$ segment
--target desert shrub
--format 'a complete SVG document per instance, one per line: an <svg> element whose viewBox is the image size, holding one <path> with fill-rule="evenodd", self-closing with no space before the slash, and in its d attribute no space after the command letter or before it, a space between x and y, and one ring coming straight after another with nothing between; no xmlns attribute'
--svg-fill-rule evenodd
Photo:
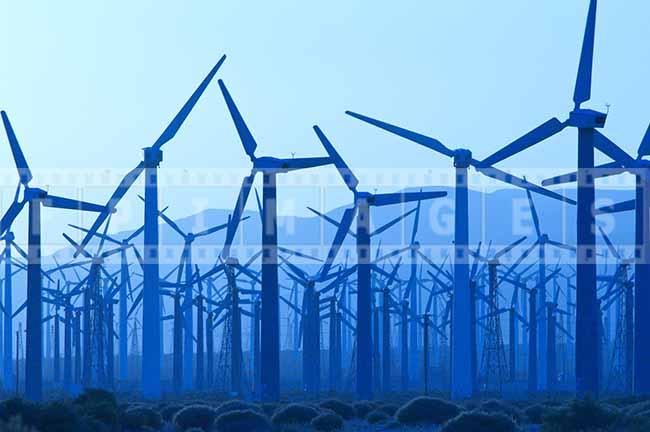
<svg viewBox="0 0 650 432"><path fill-rule="evenodd" d="M313 419L319 415L318 410L310 406L302 404L292 403L281 408L272 416L272 423L276 425L308 424Z"/></svg>
<svg viewBox="0 0 650 432"><path fill-rule="evenodd" d="M112 432L116 429L108 425L107 424L92 417L84 416L79 419L79 432Z"/></svg>
<svg viewBox="0 0 650 432"><path fill-rule="evenodd" d="M172 405L167 405L159 410L162 418L165 422L172 422L174 417L176 413L182 409L183 407L184 406L180 405L170 404Z"/></svg>
<svg viewBox="0 0 650 432"><path fill-rule="evenodd" d="M371 424L375 424L387 421L390 417L386 412L379 410L374 410L369 413L366 417L366 421Z"/></svg>
<svg viewBox="0 0 650 432"><path fill-rule="evenodd" d="M93 388L86 388L74 401L75 404L86 404L107 403L112 405L117 409L117 402L114 394L108 391L103 389Z"/></svg>
<svg viewBox="0 0 650 432"><path fill-rule="evenodd" d="M356 411L354 407L344 402L337 399L329 399L321 402L320 407L327 409L341 416L345 420L349 420L356 416Z"/></svg>
<svg viewBox="0 0 650 432"><path fill-rule="evenodd" d="M441 424L457 416L461 411L457 405L437 398L425 397L419 397L411 400L398 409L395 416L400 423L405 424Z"/></svg>
<svg viewBox="0 0 650 432"><path fill-rule="evenodd" d="M73 402L73 406L79 417L88 417L96 420L108 426L112 429L117 426L118 412L118 406L115 397L112 393L102 389L87 388Z"/></svg>
<svg viewBox="0 0 650 432"><path fill-rule="evenodd" d="M132 430L136 431L147 428L158 429L162 426L162 418L160 414L152 408L144 406L136 406L125 411L121 418L121 425L127 430Z"/></svg>
<svg viewBox="0 0 650 432"><path fill-rule="evenodd" d="M246 410L239 410L229 411L220 415L215 422L215 427L217 432L271 432L271 425L267 418L257 411L248 409Z"/></svg>
<svg viewBox="0 0 650 432"><path fill-rule="evenodd" d="M75 413L70 406L61 402L53 402L42 406L39 410L38 417L34 425L38 430L52 432L68 432L77 430L78 426L78 419Z"/></svg>
<svg viewBox="0 0 650 432"><path fill-rule="evenodd" d="M515 422L508 416L501 413L487 413L476 411L464 412L448 421L441 427L440 432L514 432L517 430Z"/></svg>
<svg viewBox="0 0 650 432"><path fill-rule="evenodd" d="M399 408L399 406L392 404L384 404L379 406L376 410L383 412L389 416L391 417L394 416Z"/></svg>
<svg viewBox="0 0 650 432"><path fill-rule="evenodd" d="M19 398L11 398L0 402L0 419L4 422L9 422L13 417L20 416L20 425L26 425L33 426L37 421L39 414L38 406L32 403Z"/></svg>
<svg viewBox="0 0 650 432"><path fill-rule="evenodd" d="M79 405L75 405L75 409L79 417L89 417L103 423L113 429L117 423L118 417L116 407L106 402L98 402L96 403L90 403Z"/></svg>
<svg viewBox="0 0 650 432"><path fill-rule="evenodd" d="M353 406L356 412L356 416L359 418L364 418L368 415L367 414L374 410L374 405L367 401L361 401L353 403Z"/></svg>
<svg viewBox="0 0 650 432"><path fill-rule="evenodd" d="M524 413L529 423L534 424L542 424L544 416L548 414L548 413L557 408L554 408L539 404L534 404L529 406L524 409Z"/></svg>
<svg viewBox="0 0 650 432"><path fill-rule="evenodd" d="M626 414L631 415L629 416L634 416L650 410L650 400L646 400L648 401L643 401L632 404L628 406L625 410Z"/></svg>
<svg viewBox="0 0 650 432"><path fill-rule="evenodd" d="M199 428L206 432L208 432L214 423L216 416L215 410L211 407L207 405L201 405L198 404L187 406L176 413L174 417L174 423L176 427L182 431L186 431L191 428Z"/></svg>
<svg viewBox="0 0 650 432"><path fill-rule="evenodd" d="M490 399L485 401L480 404L477 410L487 413L495 414L496 413L500 413L505 415L513 419L517 423L521 423L523 419L524 415L519 408L503 401L494 399Z"/></svg>
<svg viewBox="0 0 650 432"><path fill-rule="evenodd" d="M384 430L401 430L403 429L403 425L396 420L392 419L394 420L392 420L388 422L383 426Z"/></svg>
<svg viewBox="0 0 650 432"><path fill-rule="evenodd" d="M274 403L265 403L260 406L261 409L267 417L271 418L278 408L279 405Z"/></svg>
<svg viewBox="0 0 650 432"><path fill-rule="evenodd" d="M646 432L650 430L650 416L642 414L630 416L625 417L621 422L619 429L628 432Z"/></svg>
<svg viewBox="0 0 650 432"><path fill-rule="evenodd" d="M337 431L343 428L344 424L344 420L341 416L337 414L332 412L327 412L319 415L311 420L311 425L316 431L323 432L330 432Z"/></svg>
<svg viewBox="0 0 650 432"><path fill-rule="evenodd" d="M24 423L22 417L19 415L17 415L12 417L5 421L4 420L0 421L0 431L7 432L39 432L32 426L28 425Z"/></svg>
<svg viewBox="0 0 650 432"><path fill-rule="evenodd" d="M260 408L258 406L239 400L231 400L225 402L220 405L215 409L215 413L217 417L222 414L232 411L246 411L244 410L260 411Z"/></svg>
<svg viewBox="0 0 650 432"><path fill-rule="evenodd" d="M581 431L602 430L606 430L618 421L620 417L619 412L607 406L603 406L594 401L589 399L583 400L574 400L568 406L550 411L543 419L543 430L547 432L561 432L571 430Z"/></svg>

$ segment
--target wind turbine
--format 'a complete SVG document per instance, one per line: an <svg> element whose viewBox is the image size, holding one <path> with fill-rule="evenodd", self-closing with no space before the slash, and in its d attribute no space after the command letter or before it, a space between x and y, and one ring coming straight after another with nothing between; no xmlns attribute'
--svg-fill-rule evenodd
<svg viewBox="0 0 650 432"><path fill-rule="evenodd" d="M144 148L144 159L125 176L107 203L106 210L100 214L80 244L82 248L86 246L93 235L97 231L144 170L145 172L144 247L144 291L142 329L142 386L143 396L147 399L158 399L161 394L161 351L160 318L161 314L159 297L158 224L158 167L163 157L162 146L174 137L225 60L225 54L219 60L151 147Z"/></svg>
<svg viewBox="0 0 650 432"><path fill-rule="evenodd" d="M192 281L193 277L192 264L192 245L196 239L215 233L228 227L228 223L215 226L196 233L183 231L176 223L161 211L159 214L166 224L168 225L183 238L184 244L182 252L178 277L180 278L184 269L186 281L184 289L182 307L184 311L183 316L184 327L183 368L183 388L186 392L193 389L193 359L194 347L193 327L194 323L192 303L193 303L193 285Z"/></svg>
<svg viewBox="0 0 650 432"><path fill-rule="evenodd" d="M591 93L597 0L591 0L587 20L573 99L575 105L567 120L563 122L553 118L485 159L483 163L487 165L493 165L555 135L567 127L578 128L578 143L577 250L577 291L576 342L576 389L578 394L597 396L599 388L598 363L593 360L599 351L598 328L598 310L596 286L595 218L593 211L595 195L592 173L594 166L594 147L608 155L610 141L596 130L605 127L607 114L580 107L583 103L590 100Z"/></svg>
<svg viewBox="0 0 650 432"><path fill-rule="evenodd" d="M1 115L21 182L24 188L24 192L22 201L15 200L0 221L0 235L7 230L26 204L29 203L28 239L27 294L26 343L25 396L28 400L39 402L42 398L42 359L43 355L42 332L42 292L41 245L41 206L84 211L104 212L106 207L85 202L53 195L42 189L31 187L29 183L33 177L6 112L2 110Z"/></svg>
<svg viewBox="0 0 650 432"><path fill-rule="evenodd" d="M314 130L333 162L347 187L353 194L353 202L352 207L346 209L343 215L334 239L332 249L322 270L322 275L327 275L330 266L350 228L356 213L357 228L356 235L358 261L357 266L357 344L356 384L358 397L369 400L372 396L372 333L371 329L372 315L371 269L377 270L378 266L373 266L371 262L370 243L370 208L438 198L446 196L447 192L410 192L402 193L374 194L357 190L358 180L325 135L318 126L314 126Z"/></svg>
<svg viewBox="0 0 650 432"><path fill-rule="evenodd" d="M22 256L23 252L15 242L15 236L9 227L3 238L5 246L2 256L4 259L4 300L3 305L4 309L3 318L4 327L3 364L3 386L6 391L11 392L15 390L15 384L13 368L13 323L12 319L13 301L13 268L14 264L11 252L11 248L15 248ZM14 202L18 200L19 189L17 189Z"/></svg>
<svg viewBox="0 0 650 432"><path fill-rule="evenodd" d="M283 159L272 157L258 157L254 154L258 145L223 81L219 80L219 85L245 151L253 164L250 175L245 177L227 231L225 244L221 254L224 259L230 258L230 248L248 198L256 173L262 173L263 181L262 209L263 213L262 236L262 306L261 329L261 356L266 361L261 373L262 400L279 400L280 374L280 333L277 242L277 175L297 170L323 166L330 163L330 157L293 158Z"/></svg>
<svg viewBox="0 0 650 432"><path fill-rule="evenodd" d="M606 146L607 154L615 162L602 165L593 173L594 177L610 176L627 172L635 176L636 184L636 194L634 200L626 201L603 207L596 210L596 214L609 214L627 211L635 210L635 242L637 258L635 262L634 321L634 393L639 394L646 394L650 392L650 345L644 342L648 339L650 330L650 293L646 288L650 283L650 221L649 217L650 207L650 162L642 157L650 155L650 126L649 126L637 150L637 157L633 158L605 137L599 134L600 141ZM541 184L556 184L576 181L577 176L574 172L545 180Z"/></svg>
<svg viewBox="0 0 650 432"><path fill-rule="evenodd" d="M466 353L470 351L471 339L470 294L469 263L468 259L469 251L468 170L470 166L485 175L525 189L530 189L537 193L566 202L574 202L562 196L492 167L490 163L481 162L473 158L470 150L461 148L453 150L449 148L436 139L372 118L346 110L348 115L419 144L452 159L455 170L455 201L454 280L455 285L453 300L452 327L452 358L456 360L452 366L452 399L462 399L472 395L472 375L469 363L460 361Z"/></svg>
<svg viewBox="0 0 650 432"><path fill-rule="evenodd" d="M119 378L122 383L128 381L128 347L127 298L127 289L131 291L131 282L129 272L129 266L127 252L129 247L135 246L130 242L143 232L145 226L143 225L129 235L120 240L106 234L95 232L94 236L121 246L120 257L120 277L119 304L119 328L118 332L119 346ZM91 231L82 227L71 224L69 226L87 233Z"/></svg>
<svg viewBox="0 0 650 432"><path fill-rule="evenodd" d="M539 261L537 295L538 295L537 304L541 307L547 305L546 282L546 246L550 245L560 249L576 252L576 248L558 241L553 240L549 238L548 234L541 232L539 217L531 194L527 189L527 197L537 239L533 246L537 246L539 254ZM545 390L548 381L547 377L548 373L547 354L548 349L547 344L548 339L547 334L547 313L540 313L538 319L537 345L538 361L538 383L541 390Z"/></svg>

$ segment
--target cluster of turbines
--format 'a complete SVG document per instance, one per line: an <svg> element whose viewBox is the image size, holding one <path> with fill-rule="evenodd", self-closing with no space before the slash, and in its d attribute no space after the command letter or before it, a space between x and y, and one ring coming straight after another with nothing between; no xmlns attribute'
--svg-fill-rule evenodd
<svg viewBox="0 0 650 432"><path fill-rule="evenodd" d="M641 158L650 154L650 131L644 138L634 159L601 133L608 114L580 107L590 99L597 0L591 0L573 100L575 107L564 122L554 118L481 161L466 148L451 149L436 139L348 110L350 116L421 145L451 160L455 171L455 227L452 251L441 263L419 250L418 230L422 202L443 197L447 192L373 193L359 190L359 181L320 127L313 128L327 155L307 158L280 158L256 155L257 143L222 79L217 82L252 168L242 185L229 220L200 232L185 232L159 208L157 176L164 144L172 140L224 62L223 55L133 170L129 171L104 206L56 196L31 185L32 174L6 112L1 115L20 180L14 199L0 220L0 235L5 243L2 308L2 386L7 391L18 391L22 330L14 338L14 319L25 311L24 395L31 400L42 400L44 388L44 370L48 370L47 382L70 393L87 386L113 388L129 380L129 355L141 357L139 388L145 398L156 399L169 390L176 393L217 388L239 396L277 401L281 391L281 310L286 310L290 319L283 332L291 341L289 350L302 357L302 391L314 396L323 391L354 392L363 400L390 391L443 388L456 400L486 392L499 393L521 381L525 392L554 391L572 386L577 394L597 396L603 389L637 394L650 392L650 347L645 343L650 325L645 314L650 308L648 257L650 245L648 224L649 164ZM350 192L351 204L338 220L310 209L336 228L327 254L321 258L278 245L277 208L277 177L281 174L333 164ZM469 245L468 174L469 169L525 190L536 234L532 244L524 247L525 236L500 249ZM578 164L576 172L543 181L540 186L497 169L494 165L570 127L578 129ZM47 269L41 265L41 213L43 206L98 213L91 227L70 226L84 237L79 243L66 233L62 234L74 250L74 259ZM613 273L597 265L596 214L636 210L636 256L625 258L601 229L601 234L617 264ZM545 235L533 198L534 193L577 206L577 246L564 244ZM262 249L243 264L238 261L232 246L257 174L262 176L262 196L255 194L262 227ZM109 235L111 215L119 210L120 202L144 172L144 223L123 239ZM594 210L594 178L631 172L637 179L636 200ZM159 274L159 221L177 233L184 243L180 261L168 274ZM193 263L192 245L196 239L226 230L219 260L207 270ZM383 250L375 238L412 215L410 244L398 250ZM371 232L371 216L383 207L411 203L413 208ZM12 224L27 204L29 215L26 252L16 243ZM168 377L163 372L164 322L172 323L172 368ZM27 299L20 307L13 305L14 275L27 272ZM547 248L560 248L577 257L575 265L547 263ZM549 190L545 186L577 181L577 202ZM348 235L356 240L356 257L339 253ZM613 160L595 168L594 148ZM523 252L506 265L499 261L518 250ZM106 264L112 256L119 256L119 266ZM534 253L539 257L530 265L523 264ZM174 305L170 315L164 312L165 303ZM44 359L52 358L52 366L44 368ZM248 336L242 333L248 321Z"/></svg>

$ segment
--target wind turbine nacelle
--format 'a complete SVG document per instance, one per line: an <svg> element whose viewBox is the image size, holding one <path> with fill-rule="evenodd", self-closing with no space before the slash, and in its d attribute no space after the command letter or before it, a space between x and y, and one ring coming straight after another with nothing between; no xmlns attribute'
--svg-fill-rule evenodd
<svg viewBox="0 0 650 432"><path fill-rule="evenodd" d="M161 149L152 147L144 148L144 152L145 166L150 167L157 167L162 162L163 158L163 153Z"/></svg>
<svg viewBox="0 0 650 432"><path fill-rule="evenodd" d="M26 201L30 201L33 199L43 199L47 198L47 193L45 190L37 188L26 188L24 194L24 198Z"/></svg>
<svg viewBox="0 0 650 432"><path fill-rule="evenodd" d="M238 265L239 263L238 259L234 257L229 257L225 260L225 264L228 265Z"/></svg>
<svg viewBox="0 0 650 432"><path fill-rule="evenodd" d="M457 149L454 151L453 162L454 167L459 168L467 168L471 165L472 157L472 151L465 149Z"/></svg>
<svg viewBox="0 0 650 432"><path fill-rule="evenodd" d="M576 109L570 113L568 121L569 125L578 128L603 128L605 125L607 117L607 113L603 113L590 109Z"/></svg>

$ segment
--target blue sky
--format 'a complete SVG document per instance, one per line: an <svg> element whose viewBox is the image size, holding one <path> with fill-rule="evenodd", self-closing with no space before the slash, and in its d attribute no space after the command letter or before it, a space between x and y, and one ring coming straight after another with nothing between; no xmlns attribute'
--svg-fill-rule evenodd
<svg viewBox="0 0 650 432"><path fill-rule="evenodd" d="M0 107L9 112L32 170L106 168L125 173L141 159L141 147L150 146L196 85L224 52L229 56L218 76L224 79L260 144L258 155L304 156L325 154L310 127L318 122L354 169L448 169L450 161L343 115L348 108L435 136L451 147L468 146L480 159L554 115L563 120L569 113L588 0L415 1L311 2L284 0L271 2L165 1L20 2L4 0L0 17ZM589 107L602 110L612 104L605 133L634 155L648 123L650 54L644 45L650 38L650 3L642 0L599 1L593 95ZM209 88L175 140L166 145L162 170L249 168L250 164L242 149L215 81ZM572 129L500 165L523 175L529 168L548 169L549 176L576 164L576 132ZM232 207L237 187L170 194L170 215L185 216L202 207ZM0 134L0 164L4 184L13 184L13 165L6 139ZM86 187L81 179L76 191L53 187L52 192L81 194L88 199L104 202L111 190ZM297 208L325 201L312 188L292 189ZM342 191L329 193L325 207L345 204L349 197ZM3 209L10 193L4 191Z"/></svg>

